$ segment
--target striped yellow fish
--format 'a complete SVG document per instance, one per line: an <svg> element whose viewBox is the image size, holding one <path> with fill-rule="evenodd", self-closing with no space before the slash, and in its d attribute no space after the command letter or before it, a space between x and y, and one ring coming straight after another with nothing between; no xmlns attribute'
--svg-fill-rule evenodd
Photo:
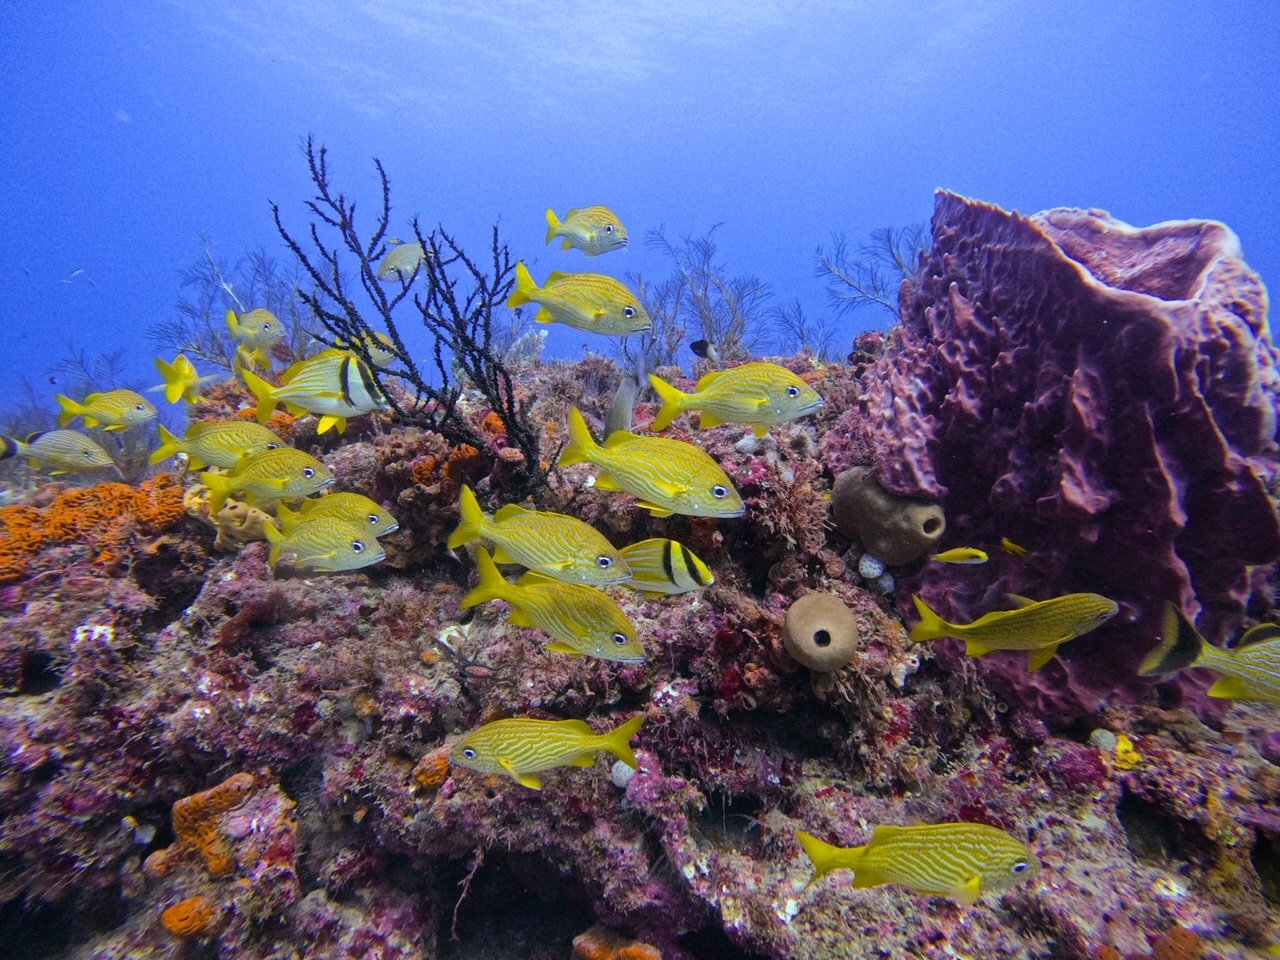
<svg viewBox="0 0 1280 960"><path fill-rule="evenodd" d="M107 452L92 438L73 430L54 430L29 434L25 440L0 436L0 461L17 456L27 457L31 466L37 468L52 468L51 475L107 469L115 469L116 465Z"/></svg>
<svg viewBox="0 0 1280 960"><path fill-rule="evenodd" d="M450 758L453 763L484 773L506 773L522 785L531 789L541 789L542 780L532 774L563 766L588 767L594 765L596 752L605 750L635 770L638 764L629 743L644 722L644 715L638 715L607 734L597 734L582 720L549 721L525 718L514 718L492 722L464 735L453 749Z"/></svg>
<svg viewBox="0 0 1280 960"><path fill-rule="evenodd" d="M569 274L553 272L542 288L537 287L525 265L518 262L516 269L516 286L507 303L510 308L533 302L540 304L541 308L534 318L537 323L562 323L574 328L601 334L620 336L651 330L652 321L645 308L632 291L618 281L608 276L587 273Z"/></svg>
<svg viewBox="0 0 1280 960"><path fill-rule="evenodd" d="M1208 643L1176 605L1168 603L1162 625L1162 642L1140 663L1139 674L1146 676L1164 674L1185 669L1208 668L1221 675L1208 689L1209 696L1217 698L1258 701L1280 706L1280 625L1269 623L1258 624L1246 631L1232 648L1220 648Z"/></svg>
<svg viewBox="0 0 1280 960"><path fill-rule="evenodd" d="M631 571L619 552L596 529L576 518L556 513L530 510L511 504L504 506L490 519L482 512L471 487L463 485L459 497L460 524L448 538L447 547L454 549L478 539L488 540L495 545L494 560L498 563L517 563L558 580L600 586L623 582L631 578Z"/></svg>
<svg viewBox="0 0 1280 960"><path fill-rule="evenodd" d="M397 358L396 348L390 337L383 333L376 331L359 337L353 338L353 342L363 346L368 353L373 366L379 369L387 369ZM336 341L336 348L341 351L349 351L348 341L344 338Z"/></svg>
<svg viewBox="0 0 1280 960"><path fill-rule="evenodd" d="M275 386L248 370L241 371L246 384L257 400L257 418L260 423L267 423L277 404L283 402L290 413L296 416L309 412L320 416L317 433L322 434L335 427L340 434L345 432L347 419L384 408L386 403L368 366L352 354L332 349L294 364L281 376L281 386Z"/></svg>
<svg viewBox="0 0 1280 960"><path fill-rule="evenodd" d="M228 421L207 421L190 424L185 438L178 438L162 425L157 426L161 446L150 455L149 462L155 464L179 454L187 454L189 467L195 471L210 466L231 470L244 457L287 446L283 440L267 427L250 421L232 420Z"/></svg>
<svg viewBox="0 0 1280 960"><path fill-rule="evenodd" d="M272 312L262 307L240 315L229 309L226 314L226 324L231 337L238 342L237 356L250 363L269 369L271 348L282 341L286 334L283 324Z"/></svg>
<svg viewBox="0 0 1280 960"><path fill-rule="evenodd" d="M63 428L76 418L83 417L85 427L101 426L108 431L123 431L154 419L157 414L156 407L135 391L123 390L90 393L80 403L60 393L55 397L61 408L57 424Z"/></svg>
<svg viewBox="0 0 1280 960"><path fill-rule="evenodd" d="M479 584L462 599L461 607L465 609L494 600L502 600L512 606L508 619L513 626L540 629L555 638L547 650L575 656L590 656L617 662L642 662L645 658L644 650L633 625L619 606L607 595L591 587L554 580L537 573L528 573L512 584L503 578L487 552L481 548L476 554L479 576Z"/></svg>
<svg viewBox="0 0 1280 960"><path fill-rule="evenodd" d="M800 830L796 836L815 868L809 886L834 869L854 869L854 888L866 888L888 883L904 885L921 894L947 896L969 906L985 893L1001 891L1036 874L1041 865L1027 845L999 829L984 824L955 822L930 825L877 827L867 845L849 848L836 847Z"/></svg>
<svg viewBox="0 0 1280 960"><path fill-rule="evenodd" d="M578 248L588 256L594 256L625 247L628 243L628 232L616 214L607 207L597 205L568 210L562 222L551 208L546 211L547 224L546 243L550 244L557 236L563 238L562 249Z"/></svg>
<svg viewBox="0 0 1280 960"><path fill-rule="evenodd" d="M671 439L640 436L621 430L611 433L603 447L595 442L580 411L575 407L570 410L569 440L558 462L562 466L584 462L596 465L604 471L595 481L596 489L608 491L624 491L638 498L639 505L661 518L675 514L726 518L742 516L746 508L728 477L710 456L694 445Z"/></svg>
<svg viewBox="0 0 1280 960"><path fill-rule="evenodd" d="M304 500L296 513L282 505L277 508L276 514L284 533L288 534L301 522L325 517L345 521L376 537L388 535L399 528L398 520L377 503L364 495L352 492L339 492L317 498Z"/></svg>
<svg viewBox="0 0 1280 960"><path fill-rule="evenodd" d="M987 562L989 558L987 553L981 549L968 547L957 547L933 555L930 559L937 562L956 564L981 564Z"/></svg>
<svg viewBox="0 0 1280 960"><path fill-rule="evenodd" d="M305 452L286 447L243 458L229 474L204 473L200 481L209 489L211 513L219 512L232 492L241 492L251 501L302 498L315 493L334 482L334 477L325 465Z"/></svg>
<svg viewBox="0 0 1280 960"><path fill-rule="evenodd" d="M298 522L288 533L280 532L272 523L265 524L263 529L270 547L268 562L274 568L284 553L293 554L295 566L319 572L346 572L375 564L386 558L384 551L371 531L335 517L318 517Z"/></svg>
<svg viewBox="0 0 1280 960"><path fill-rule="evenodd" d="M423 246L419 242L400 243L392 241L393 246L380 262L377 271L378 278L383 281L397 281L410 282L426 258Z"/></svg>
<svg viewBox="0 0 1280 960"><path fill-rule="evenodd" d="M624 547L620 552L632 571L632 579L625 585L650 597L682 594L707 587L715 581L708 567L682 543L664 538L652 538Z"/></svg>
<svg viewBox="0 0 1280 960"><path fill-rule="evenodd" d="M994 650L1024 650L1029 652L1029 670L1036 671L1052 658L1060 645L1101 626L1117 613L1119 606L1113 601L1093 593L1076 593L1037 602L1014 594L1008 597L1018 608L1010 611L993 611L968 624L953 624L944 620L917 596L912 598L922 619L911 629L910 640L920 643L943 637L954 637L966 641L966 656L980 657Z"/></svg>
<svg viewBox="0 0 1280 960"><path fill-rule="evenodd" d="M184 400L188 403L196 403L201 399L200 388L205 384L219 379L217 375L200 376L193 363L181 352L171 363L157 356L154 362L163 379L163 384L150 388L148 392L163 391L167 402L171 404Z"/></svg>
<svg viewBox="0 0 1280 960"><path fill-rule="evenodd" d="M790 421L814 412L822 406L822 399L812 387L786 368L767 362L752 362L725 370L707 373L698 381L694 393L684 393L653 373L649 375L649 380L661 402L661 408L648 429L656 431L665 429L680 414L692 410L701 412L700 427L706 429L725 423L750 425L757 437L766 436L770 426Z"/></svg>

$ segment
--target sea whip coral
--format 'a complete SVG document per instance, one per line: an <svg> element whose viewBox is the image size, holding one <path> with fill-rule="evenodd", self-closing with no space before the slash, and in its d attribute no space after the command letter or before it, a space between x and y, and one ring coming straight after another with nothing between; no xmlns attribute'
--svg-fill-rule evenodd
<svg viewBox="0 0 1280 960"><path fill-rule="evenodd" d="M1146 687L1133 668L1154 640L1165 600L1205 610L1199 626L1216 641L1240 623L1249 590L1246 568L1280 556L1280 526L1266 486L1276 478L1277 358L1267 330L1265 288L1243 261L1236 235L1219 223L1183 220L1137 230L1098 211L1060 209L1026 217L942 191L936 199L932 250L902 294L900 342L870 369L863 403L879 481L893 494L941 499L954 543L997 543L1004 535L1032 550L1024 561L1003 555L980 576L929 565L897 597L905 614L912 589L957 622L998 607L1010 591L1041 599L1073 590L1097 590L1122 604L1116 623L1075 643L1035 677L996 657L986 667L1003 695L1065 722L1108 699L1136 699ZM1178 681L1183 693L1194 692L1191 680Z"/></svg>

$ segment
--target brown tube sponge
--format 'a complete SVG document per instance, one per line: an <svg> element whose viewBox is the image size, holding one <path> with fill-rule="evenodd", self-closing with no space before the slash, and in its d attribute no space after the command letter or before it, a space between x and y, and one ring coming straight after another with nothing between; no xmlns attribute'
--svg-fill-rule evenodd
<svg viewBox="0 0 1280 960"><path fill-rule="evenodd" d="M814 592L803 596L791 604L786 614L783 626L783 644L793 659L812 670L819 672L834 672L850 662L856 652L859 637L854 616L847 606L837 597L830 593Z"/></svg>
<svg viewBox="0 0 1280 960"><path fill-rule="evenodd" d="M842 533L861 542L867 552L889 565L899 565L911 562L935 547L945 530L945 517L941 506L936 502L898 496L885 491L869 467L857 466L843 472L835 479L832 497L833 519Z"/></svg>

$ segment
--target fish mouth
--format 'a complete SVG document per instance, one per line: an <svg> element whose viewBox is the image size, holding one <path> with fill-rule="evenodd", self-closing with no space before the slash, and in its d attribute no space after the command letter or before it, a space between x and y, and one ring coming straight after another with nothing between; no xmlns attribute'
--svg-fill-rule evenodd
<svg viewBox="0 0 1280 960"><path fill-rule="evenodd" d="M800 409L799 414L801 416L809 414L816 411L821 408L824 404L823 400L820 398Z"/></svg>
<svg viewBox="0 0 1280 960"><path fill-rule="evenodd" d="M633 664L646 662L646 656L642 654L636 656L620 657L614 658L615 662Z"/></svg>
<svg viewBox="0 0 1280 960"><path fill-rule="evenodd" d="M400 524L396 522L389 527L384 531L382 535L388 535L396 531L400 528Z"/></svg>

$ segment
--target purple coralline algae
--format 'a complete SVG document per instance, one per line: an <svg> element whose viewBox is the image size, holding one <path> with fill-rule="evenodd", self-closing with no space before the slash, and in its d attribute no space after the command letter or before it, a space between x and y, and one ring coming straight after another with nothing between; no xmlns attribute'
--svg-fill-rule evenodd
<svg viewBox="0 0 1280 960"><path fill-rule="evenodd" d="M1026 219L943 195L932 254L905 296L904 327L860 339L849 365L784 358L827 401L820 412L755 439L747 428L676 425L666 434L696 443L723 465L748 506L743 519L659 518L590 483L586 465L551 471L538 505L589 521L618 546L661 535L686 543L715 573L710 587L674 597L610 590L643 639L648 660L624 665L552 652L539 631L511 626L501 607L461 611L476 565L444 549L464 481L490 510L504 503L512 465L499 420L471 393L460 402L484 439L483 449L371 416L314 446L342 488L370 495L398 517L385 564L334 577L268 566L262 542L216 551L214 526L186 517L156 542L128 542L117 569L105 571L85 543L49 543L0 595L0 861L4 955L93 960L146 957L558 960L817 960L837 956L1072 960L1140 954L1192 936L1207 956L1236 959L1279 940L1280 798L1274 708L1227 703L1212 728L1174 696L1186 680L1160 688L1133 676L1156 598L1200 596L1207 630L1270 611L1264 590L1246 612L1244 568L1275 553L1270 499L1273 372L1261 297L1219 226L1111 230L1084 244L1099 215L1054 213ZM846 870L813 884L796 830L847 846L865 842L876 824L983 822L1026 838L1045 868L1030 881L967 907L891 885L859 890ZM911 644L896 604L913 588L957 618L1010 590L1040 595L1089 587L1125 604L1125 624L1076 641L1034 677L1021 657L973 662ZM1006 536L1030 549L1022 560L993 550L988 565L884 569L828 522L834 475L855 465L874 466L892 492L941 500L954 543L981 547ZM449 764L457 734L511 715L584 720L599 731L641 714L636 771L608 760L547 771L541 791ZM621 371L593 357L520 369L544 450L557 447L573 405L598 429ZM855 630L851 660L829 673L802 668L782 642L786 612L797 598L818 591L846 608ZM908 582L896 599L878 581L889 572ZM210 390L233 416L236 389ZM301 417L291 437L306 444L313 422Z"/></svg>
<svg viewBox="0 0 1280 960"><path fill-rule="evenodd" d="M1280 527L1270 492L1280 469L1276 440L1280 379L1267 324L1265 287L1243 261L1236 235L1219 223L1184 220L1136 230L1097 210L1058 209L1027 217L945 192L937 195L932 249L904 289L896 340L866 374L860 428L874 450L875 475L894 494L940 500L948 522L947 545L998 544L1004 536L1030 550L1021 560L993 550L994 565L960 572L928 564L900 587L899 608L908 613L913 591L953 622L962 622L1001 606L1005 593L1027 594L1038 600L1077 590L1102 593L1122 605L1114 623L1068 646L1039 674L1028 674L1012 655L993 655L981 664L1003 696L1061 724L1108 702L1140 700L1149 684L1133 668L1154 642L1166 600L1200 613L1200 630L1217 643L1271 602L1271 596L1251 598L1251 569L1280 557ZM1170 682L1168 693L1204 706L1202 679ZM941 653L948 667L957 664L957 644Z"/></svg>

